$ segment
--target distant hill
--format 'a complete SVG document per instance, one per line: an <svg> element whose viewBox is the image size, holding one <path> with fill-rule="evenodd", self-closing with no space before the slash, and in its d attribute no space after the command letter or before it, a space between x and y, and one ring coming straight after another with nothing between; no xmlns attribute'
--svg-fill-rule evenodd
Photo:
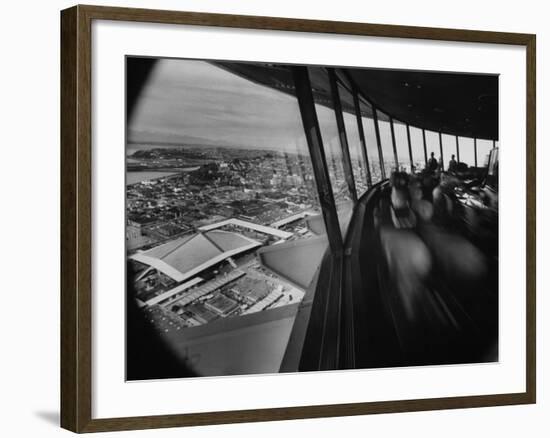
<svg viewBox="0 0 550 438"><path fill-rule="evenodd" d="M236 146L228 142L221 140L215 140L181 134L155 131L145 131L129 130L127 138L127 142L130 144L145 144L158 145L188 145L215 146L236 147Z"/></svg>

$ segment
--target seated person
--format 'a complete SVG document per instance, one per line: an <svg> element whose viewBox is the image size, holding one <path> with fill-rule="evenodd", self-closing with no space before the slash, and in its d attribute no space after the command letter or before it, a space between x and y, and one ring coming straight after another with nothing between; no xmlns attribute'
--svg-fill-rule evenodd
<svg viewBox="0 0 550 438"><path fill-rule="evenodd" d="M392 188L391 197L390 212L393 224L395 228L404 229L416 227L416 217L414 212L411 208L409 196L405 188L397 188Z"/></svg>
<svg viewBox="0 0 550 438"><path fill-rule="evenodd" d="M455 214L455 206L453 201L454 189L458 183L458 178L442 173L440 183L433 191L433 204L423 200L413 201L413 208L421 225L417 229L418 233L429 249L437 269L449 280L462 283L471 283L476 281L486 273L487 265L485 258L479 249L469 241L459 234L453 231L449 225Z"/></svg>
<svg viewBox="0 0 550 438"><path fill-rule="evenodd" d="M426 290L424 283L431 269L432 261L429 251L426 246L414 231L416 224L416 215L411 208L406 175L401 173L392 175L390 179L392 186L389 198L382 198L379 213L384 219L378 221L380 228L380 241L383 255L386 261L390 277L393 281L396 293L396 298L406 317L409 321L414 321L418 316L419 309L423 300L423 296Z"/></svg>
<svg viewBox="0 0 550 438"><path fill-rule="evenodd" d="M405 172L394 171L390 176L389 181L390 179L390 184L392 188L401 189L403 189L407 187L409 182L409 175Z"/></svg>
<svg viewBox="0 0 550 438"><path fill-rule="evenodd" d="M424 169L417 177L418 182L420 183L420 187L422 191L422 198L431 201L432 199L432 192L435 187L439 184L439 177L431 173Z"/></svg>
<svg viewBox="0 0 550 438"><path fill-rule="evenodd" d="M440 179L440 183L433 189L432 194L434 214L434 220L439 223L448 223L454 216L454 212L455 208L454 203L454 189L458 184L458 180L454 177L446 173L442 173Z"/></svg>
<svg viewBox="0 0 550 438"><path fill-rule="evenodd" d="M391 190L389 194L389 203L386 195L382 197L375 211L375 226L388 225L397 228L414 228L416 225L416 218L411 206L408 189L409 175L404 172L393 172L390 178Z"/></svg>
<svg viewBox="0 0 550 438"><path fill-rule="evenodd" d="M432 218L433 214L433 207L431 203L427 200L423 198L423 193L422 186L419 180L412 180L409 185L409 193L411 208L416 215L417 223L423 223L430 222Z"/></svg>

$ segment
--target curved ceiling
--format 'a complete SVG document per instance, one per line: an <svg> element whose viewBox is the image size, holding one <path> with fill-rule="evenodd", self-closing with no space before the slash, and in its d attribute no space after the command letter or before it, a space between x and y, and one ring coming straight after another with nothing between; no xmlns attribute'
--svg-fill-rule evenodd
<svg viewBox="0 0 550 438"><path fill-rule="evenodd" d="M374 105L382 109L396 119L426 129L467 137L498 140L498 75L428 72L403 70L361 69L344 69L363 95L368 97Z"/></svg>
<svg viewBox="0 0 550 438"><path fill-rule="evenodd" d="M356 68L336 68L354 83L362 95L387 114L398 120L420 128L465 137L474 137L479 139L498 140L498 76L493 74L480 74ZM288 65L260 63L214 62L214 64L255 82L274 88L289 94L294 94L294 87L291 70ZM324 71L324 67L309 67L315 102L331 107L331 100L328 82L319 79ZM343 111L353 111L353 102L342 101ZM366 107L361 109L366 112L364 116L371 116L370 108ZM379 119L388 119L381 113Z"/></svg>

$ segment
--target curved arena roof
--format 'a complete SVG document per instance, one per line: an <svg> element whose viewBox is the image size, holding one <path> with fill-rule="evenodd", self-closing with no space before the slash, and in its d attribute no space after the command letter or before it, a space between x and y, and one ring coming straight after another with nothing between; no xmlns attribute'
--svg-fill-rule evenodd
<svg viewBox="0 0 550 438"><path fill-rule="evenodd" d="M261 246L261 243L237 233L218 230L213 230L206 232L201 232L190 236L186 236L145 251L134 254L129 258L154 268L178 282L184 281L206 269L230 257L251 249Z"/></svg>

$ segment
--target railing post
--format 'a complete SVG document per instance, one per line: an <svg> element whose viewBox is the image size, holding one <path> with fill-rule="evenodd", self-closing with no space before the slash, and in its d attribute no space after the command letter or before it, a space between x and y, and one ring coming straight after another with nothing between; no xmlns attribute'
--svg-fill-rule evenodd
<svg viewBox="0 0 550 438"><path fill-rule="evenodd" d="M478 139L474 138L474 161L476 169L478 167L477 150L477 140Z"/></svg>

